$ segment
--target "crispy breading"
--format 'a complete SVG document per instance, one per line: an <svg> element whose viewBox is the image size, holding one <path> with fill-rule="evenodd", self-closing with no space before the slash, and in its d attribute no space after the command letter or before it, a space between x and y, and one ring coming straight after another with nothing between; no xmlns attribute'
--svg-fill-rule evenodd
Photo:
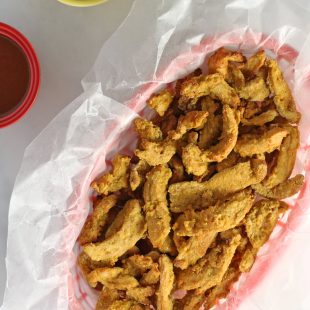
<svg viewBox="0 0 310 310"><path fill-rule="evenodd" d="M235 52L222 47L217 50L214 54L209 57L208 63L209 73L219 73L224 77L226 77L228 73L228 68L229 62L243 62L245 61L245 57L239 52Z"/></svg>
<svg viewBox="0 0 310 310"><path fill-rule="evenodd" d="M84 277L86 278L87 274L88 274L93 270L97 268L105 267L105 263L104 262L100 262L92 261L88 255L86 253L82 252L81 252L78 257L77 262L81 270Z"/></svg>
<svg viewBox="0 0 310 310"><path fill-rule="evenodd" d="M171 92L169 90L165 89L163 90L157 94L152 96L151 97L147 102L148 105L152 108L161 116L163 116L171 104L173 100L173 96Z"/></svg>
<svg viewBox="0 0 310 310"><path fill-rule="evenodd" d="M228 65L228 73L226 79L229 84L234 88L237 90L238 90L242 89L245 85L245 78L241 70L238 65L232 63Z"/></svg>
<svg viewBox="0 0 310 310"><path fill-rule="evenodd" d="M168 132L168 136L173 140L177 140L181 138L184 134L190 130L194 129L198 129L206 124L208 113L207 111L191 111L187 113L186 114L186 115L180 117L178 121L177 127L175 130Z"/></svg>
<svg viewBox="0 0 310 310"><path fill-rule="evenodd" d="M131 190L134 191L145 181L145 177L146 173L150 170L150 167L148 163L144 160L140 159L138 163L131 169L129 177L129 182Z"/></svg>
<svg viewBox="0 0 310 310"><path fill-rule="evenodd" d="M268 188L272 188L278 185L288 179L294 167L295 163L297 150L299 146L299 132L297 127L287 126L282 127L290 133L284 138L281 146L280 147L279 153L277 156L275 165L271 169L271 171L267 177L263 180L262 185Z"/></svg>
<svg viewBox="0 0 310 310"><path fill-rule="evenodd" d="M224 160L216 164L216 170L219 172L227 168L229 168L237 164L240 158L239 154L233 151L224 159Z"/></svg>
<svg viewBox="0 0 310 310"><path fill-rule="evenodd" d="M269 89L263 78L259 77L257 77L247 82L243 88L238 91L239 96L244 99L252 101L262 101L268 97L270 93Z"/></svg>
<svg viewBox="0 0 310 310"><path fill-rule="evenodd" d="M147 286L148 285L153 285L159 282L160 277L160 273L157 262L156 264L153 265L151 269L143 274L140 280L141 285Z"/></svg>
<svg viewBox="0 0 310 310"><path fill-rule="evenodd" d="M304 182L304 176L300 174L294 177L287 180L272 188L271 189L267 188L261 184L252 185L253 189L260 195L267 198L278 199L282 199L287 198L297 193L301 188Z"/></svg>
<svg viewBox="0 0 310 310"><path fill-rule="evenodd" d="M88 218L83 227L78 240L81 245L92 242L95 242L99 236L106 222L108 215L109 210L115 206L117 202L117 196L113 194L112 195L102 198L98 204L94 208L93 213L90 218Z"/></svg>
<svg viewBox="0 0 310 310"><path fill-rule="evenodd" d="M186 170L187 174L192 174L196 176L200 176L203 175L208 172L208 170L209 162L204 159L203 153L197 145L192 143L189 143L183 148L182 153L182 161Z"/></svg>
<svg viewBox="0 0 310 310"><path fill-rule="evenodd" d="M277 61L269 59L267 62L268 70L268 75L267 82L271 92L275 95L273 99L277 109L280 115L288 120L293 123L298 123L300 119L300 114L301 113L297 112L295 103L288 85L284 78L282 73L279 67Z"/></svg>
<svg viewBox="0 0 310 310"><path fill-rule="evenodd" d="M252 156L257 154L270 153L279 148L281 144L283 139L287 136L289 132L286 129L278 127L273 127L260 134L244 134L239 137L234 149L238 153L243 157Z"/></svg>
<svg viewBox="0 0 310 310"><path fill-rule="evenodd" d="M244 118L241 119L241 123L244 125L249 126L262 126L272 121L278 116L278 112L274 109L270 109L258 115L248 119Z"/></svg>
<svg viewBox="0 0 310 310"><path fill-rule="evenodd" d="M102 261L110 264L114 264L120 256L124 254L127 250L133 247L138 240L142 238L142 237L146 231L146 225L144 217L142 214L142 209L138 200L133 199L126 202L124 207L119 213L117 217L122 218L122 223L117 231L112 235L101 242L87 244L84 248L85 253L94 261Z"/></svg>
<svg viewBox="0 0 310 310"><path fill-rule="evenodd" d="M151 269L153 267L154 263L151 257L146 256L142 255L134 255L122 260L122 266L127 274L131 275L132 276L139 276L146 272L146 271Z"/></svg>
<svg viewBox="0 0 310 310"><path fill-rule="evenodd" d="M107 266L102 268L98 268L94 270L87 275L87 281L91 287L96 287L98 283L102 284L106 287L110 289L124 290L135 287L139 285L138 281L132 276L128 275L124 273L124 269L119 267L108 268Z"/></svg>
<svg viewBox="0 0 310 310"><path fill-rule="evenodd" d="M153 142L146 140L142 140L140 144L140 149L136 149L135 151L135 155L144 160L151 166L154 166L168 163L172 157L176 152L176 142L171 140L166 140L156 143L158 142Z"/></svg>
<svg viewBox="0 0 310 310"><path fill-rule="evenodd" d="M220 136L222 130L223 124L223 120L221 115L210 115L207 120L207 122L203 128L199 133L199 137L198 146L202 149L208 148L209 147L217 141L217 140Z"/></svg>
<svg viewBox="0 0 310 310"><path fill-rule="evenodd" d="M240 236L238 234L228 241L224 243L219 244L213 248L202 258L194 265L186 269L179 272L177 278L177 282L178 288L187 290L198 289L199 292L203 292L212 287L220 283L224 275L228 268L233 257L237 247L240 241Z"/></svg>
<svg viewBox="0 0 310 310"><path fill-rule="evenodd" d="M263 113L268 106L272 106L273 104L273 103L272 99L267 99L264 101L250 101L246 102L245 107L244 114L243 112L243 117L247 119L251 118L259 114Z"/></svg>
<svg viewBox="0 0 310 310"><path fill-rule="evenodd" d="M236 267L232 266L230 266L226 272L222 280L222 282L217 285L208 292L206 298L205 297L204 309L207 310L213 307L218 299L225 298L228 294L230 290L232 285L237 281L240 275L240 271Z"/></svg>
<svg viewBox="0 0 310 310"><path fill-rule="evenodd" d="M112 162L113 168L111 172L104 175L95 181L91 184L92 188L101 194L106 195L109 193L112 193L128 187L128 171L130 163L130 157L121 155L116 155Z"/></svg>
<svg viewBox="0 0 310 310"><path fill-rule="evenodd" d="M174 278L173 265L171 261L167 255L162 255L159 259L160 281L160 282L157 295L157 310L172 310L173 308L173 300L171 294L174 284Z"/></svg>
<svg viewBox="0 0 310 310"><path fill-rule="evenodd" d="M175 245L173 241L171 236L169 234L165 239L164 241L158 248L161 253L165 253L170 255L171 256L176 256L177 254L177 250Z"/></svg>
<svg viewBox="0 0 310 310"><path fill-rule="evenodd" d="M143 197L145 202L144 209L146 217L148 233L150 239L154 247L158 247L162 245L164 241L167 237L170 231L170 219L171 221L166 195L167 197L167 190L168 182L172 175L171 171L168 167L161 165L155 167L146 175L146 180L143 191Z"/></svg>
<svg viewBox="0 0 310 310"><path fill-rule="evenodd" d="M216 234L213 232L209 233L204 231L191 237L187 240L185 240L179 245L178 250L178 255L173 262L175 267L177 267L183 270L196 263L199 259L205 255L209 247L215 238Z"/></svg>
<svg viewBox="0 0 310 310"><path fill-rule="evenodd" d="M260 200L255 203L253 207L245 219L245 224L246 232L250 242L254 249L258 249L268 240L270 235L277 223L279 215L279 202L275 200L265 200Z"/></svg>
<svg viewBox="0 0 310 310"><path fill-rule="evenodd" d="M107 310L115 301L121 299L117 290L113 290L106 287L101 290L96 306L96 310Z"/></svg>
<svg viewBox="0 0 310 310"><path fill-rule="evenodd" d="M198 132L194 131L191 131L187 133L187 142L190 143L197 143L198 141L199 136Z"/></svg>
<svg viewBox="0 0 310 310"><path fill-rule="evenodd" d="M184 212L185 210L198 209L203 205L205 206L209 202L203 194L207 193L212 195L211 203L218 199L243 189L253 184L256 184L262 181L265 177L267 173L267 166L265 160L255 159L251 159L251 160L237 164L229 168L223 170L216 174L207 181L199 183L195 181L175 183L170 185L168 191L170 195L170 210L173 212Z"/></svg>
<svg viewBox="0 0 310 310"><path fill-rule="evenodd" d="M242 70L246 76L251 77L257 74L260 69L264 66L266 58L265 52L262 50L260 50L254 54L250 57L248 58L246 63L242 69Z"/></svg>
<svg viewBox="0 0 310 310"><path fill-rule="evenodd" d="M210 162L215 161L219 162L226 158L233 149L237 141L238 135L238 127L240 119L239 112L232 109L227 105L223 105L223 125L222 134L219 143L211 147L204 151L203 155L202 155L205 161Z"/></svg>
<svg viewBox="0 0 310 310"><path fill-rule="evenodd" d="M116 300L107 308L104 310L140 310L144 310L144 307L138 303L132 300Z"/></svg>
<svg viewBox="0 0 310 310"><path fill-rule="evenodd" d="M160 128L152 123L153 122L140 118L138 118L134 120L134 125L136 133L137 132L141 139L146 139L150 141L161 141L162 139L162 133Z"/></svg>
<svg viewBox="0 0 310 310"><path fill-rule="evenodd" d="M254 196L251 189L248 188L229 197L229 199L223 202L219 201L216 205L210 207L205 210L199 211L188 210L183 214L178 217L173 227L175 233L180 236L192 236L206 232L212 232L214 233L224 231L233 228L241 222L252 206L254 201Z"/></svg>
<svg viewBox="0 0 310 310"><path fill-rule="evenodd" d="M254 249L250 246L248 246L242 254L241 260L239 264L239 270L242 272L249 272L254 264L257 252L257 249Z"/></svg>
<svg viewBox="0 0 310 310"><path fill-rule="evenodd" d="M128 299L131 299L136 301L140 303L145 305L149 305L150 303L149 297L155 294L155 290L153 287L149 286L146 287L139 287L131 288L126 291L126 295Z"/></svg>
<svg viewBox="0 0 310 310"><path fill-rule="evenodd" d="M170 180L169 181L170 184L184 181L185 179L185 170L182 161L179 157L180 156L176 155L172 157L173 158L169 161L169 165L172 171L172 176Z"/></svg>
<svg viewBox="0 0 310 310"><path fill-rule="evenodd" d="M224 104L229 105L234 108L237 107L240 102L238 95L234 89L225 81L222 75L216 73L211 75L194 77L184 82L181 87L181 96L188 98L196 98L208 95L214 99L218 99Z"/></svg>
<svg viewBox="0 0 310 310"><path fill-rule="evenodd" d="M173 110L171 109L169 109L166 113L164 118L162 120L160 126L162 132L164 137L166 137L167 136L169 131L176 129L177 123L178 123L178 119Z"/></svg>
<svg viewBox="0 0 310 310"><path fill-rule="evenodd" d="M206 298L204 294L197 293L196 291L188 291L185 297L179 301L179 307L177 306L175 310L198 310L202 309L201 307L203 306Z"/></svg>

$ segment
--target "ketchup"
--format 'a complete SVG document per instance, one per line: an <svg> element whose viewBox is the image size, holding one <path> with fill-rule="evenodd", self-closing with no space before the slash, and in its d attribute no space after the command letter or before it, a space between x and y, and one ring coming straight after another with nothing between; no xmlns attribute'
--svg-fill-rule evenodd
<svg viewBox="0 0 310 310"><path fill-rule="evenodd" d="M0 36L0 117L8 114L19 106L22 102L27 92L30 78L28 61L27 61L26 57L20 47L16 45L13 41L1 35Z"/></svg>

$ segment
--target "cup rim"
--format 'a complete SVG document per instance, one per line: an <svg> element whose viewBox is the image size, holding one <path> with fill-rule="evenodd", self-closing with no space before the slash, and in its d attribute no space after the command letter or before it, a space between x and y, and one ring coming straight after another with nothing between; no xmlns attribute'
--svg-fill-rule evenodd
<svg viewBox="0 0 310 310"><path fill-rule="evenodd" d="M33 104L37 96L40 84L40 67L38 58L31 44L25 36L20 32L16 29L4 23L0 22L0 35L5 37L9 39L19 46L23 52L27 60L29 67L29 86L24 98L21 104L15 109L7 115L0 117L0 128L8 126L14 123L23 117Z"/></svg>
<svg viewBox="0 0 310 310"><path fill-rule="evenodd" d="M66 5L74 7L89 7L98 5L103 3L107 1L108 0L92 0L91 3L85 3L85 1L77 0L58 0L58 2L59 2Z"/></svg>

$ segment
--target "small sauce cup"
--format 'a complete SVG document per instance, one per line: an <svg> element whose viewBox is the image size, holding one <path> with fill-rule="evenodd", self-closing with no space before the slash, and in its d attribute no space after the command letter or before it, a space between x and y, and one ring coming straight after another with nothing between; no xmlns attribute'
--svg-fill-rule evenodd
<svg viewBox="0 0 310 310"><path fill-rule="evenodd" d="M40 68L37 56L31 44L19 31L8 25L0 22L0 128L5 127L15 122L25 115L34 102L37 96L40 84Z"/></svg>

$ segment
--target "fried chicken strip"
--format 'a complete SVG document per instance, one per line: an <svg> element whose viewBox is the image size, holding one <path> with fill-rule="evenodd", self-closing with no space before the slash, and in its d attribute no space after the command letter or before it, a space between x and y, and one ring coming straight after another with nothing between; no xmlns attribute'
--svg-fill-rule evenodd
<svg viewBox="0 0 310 310"><path fill-rule="evenodd" d="M142 140L140 144L140 149L136 149L135 151L135 155L139 157L141 159L146 161L150 166L154 166L168 163L172 157L176 152L176 142L171 140L166 140L159 142L154 142L146 140Z"/></svg>
<svg viewBox="0 0 310 310"><path fill-rule="evenodd" d="M248 119L245 118L241 119L241 123L244 125L249 126L262 126L272 121L278 116L278 112L274 109L270 109L258 115Z"/></svg>
<svg viewBox="0 0 310 310"><path fill-rule="evenodd" d="M183 97L191 99L192 98L197 98L208 95L214 99L218 99L224 104L229 105L234 108L237 107L240 102L238 95L234 89L225 81L223 76L217 73L209 75L203 76L193 77L182 84L180 92Z"/></svg>
<svg viewBox="0 0 310 310"><path fill-rule="evenodd" d="M133 247L138 240L142 238L142 237L146 231L146 224L144 218L142 214L142 209L138 200L128 200L124 207L119 213L117 217L122 218L122 223L117 231L112 235L107 238L101 242L95 243L91 243L84 246L84 251L92 260L97 261L102 261L112 265L116 262L118 258L122 255L128 250Z"/></svg>
<svg viewBox="0 0 310 310"><path fill-rule="evenodd" d="M137 132L141 139L148 139L146 140L157 142L162 140L162 133L160 128L152 123L153 122L140 118L138 118L134 120L134 125L136 133Z"/></svg>
<svg viewBox="0 0 310 310"><path fill-rule="evenodd" d="M274 187L271 189L267 188L261 184L256 184L251 186L256 192L262 196L267 198L278 199L284 199L289 197L297 193L301 188L304 182L304 176L300 174L294 177L287 180Z"/></svg>
<svg viewBox="0 0 310 310"><path fill-rule="evenodd" d="M207 111L191 111L186 113L186 115L180 117L178 121L177 127L175 130L168 132L168 136L173 140L177 140L181 138L187 132L193 129L198 129L206 124L208 113Z"/></svg>
<svg viewBox="0 0 310 310"><path fill-rule="evenodd" d="M117 202L117 196L113 194L103 198L96 207L94 207L93 213L90 218L88 218L83 227L79 237L79 243L82 245L92 242L96 241L100 234L106 222L108 215L109 210L115 206Z"/></svg>
<svg viewBox="0 0 310 310"><path fill-rule="evenodd" d="M178 250L178 255L174 261L174 266L175 266L183 270L196 263L199 259L205 255L209 247L216 237L216 233L213 232L209 233L204 231L191 237L186 241L184 241L179 245Z"/></svg>
<svg viewBox="0 0 310 310"><path fill-rule="evenodd" d="M134 191L144 182L146 173L150 170L150 166L148 164L145 160L139 160L139 161L131 171L130 170L129 181L131 190Z"/></svg>
<svg viewBox="0 0 310 310"><path fill-rule="evenodd" d="M162 255L159 259L160 281L159 287L157 295L157 309L160 310L172 310L173 308L173 301L171 295L174 283L174 278L173 265L171 261L168 256L164 255Z"/></svg>
<svg viewBox="0 0 310 310"><path fill-rule="evenodd" d="M263 78L259 77L257 77L245 84L245 85L240 91L239 89L239 94L240 98L241 98L252 101L262 101L268 97L270 92L268 87L265 82Z"/></svg>
<svg viewBox="0 0 310 310"><path fill-rule="evenodd" d="M257 74L260 69L264 66L266 58L265 52L262 50L260 50L254 54L250 57L248 59L246 63L242 69L245 75L250 77Z"/></svg>
<svg viewBox="0 0 310 310"><path fill-rule="evenodd" d="M143 197L145 202L144 209L146 215L146 219L149 237L154 247L160 247L168 236L170 231L170 219L171 221L166 195L167 197L167 190L168 182L172 175L171 171L168 167L161 165L155 167L146 175L146 180L143 191Z"/></svg>
<svg viewBox="0 0 310 310"><path fill-rule="evenodd" d="M300 114L301 113L297 112L295 103L288 85L284 78L282 73L278 65L277 61L271 59L267 61L268 71L268 75L267 82L271 92L275 95L273 99L277 109L280 115L288 120L293 123L298 123L300 119Z"/></svg>
<svg viewBox="0 0 310 310"><path fill-rule="evenodd" d="M203 292L212 287L218 284L222 281L224 275L228 268L233 257L237 247L240 241L240 235L236 235L227 242L219 244L213 248L202 258L194 265L184 270L180 271L177 278L177 282L178 288L187 290L198 289L198 293Z"/></svg>
<svg viewBox="0 0 310 310"><path fill-rule="evenodd" d="M205 210L197 211L190 210L179 216L173 227L175 233L180 236L193 236L204 232L215 233L227 230L232 228L239 224L252 207L254 200L254 196L251 189L246 189L233 195L226 201L217 203L216 205L212 206Z"/></svg>
<svg viewBox="0 0 310 310"><path fill-rule="evenodd" d="M105 195L121 190L119 189L127 188L128 184L128 171L131 159L128 156L116 155L112 162L113 168L111 172L106 174L101 177L96 181L91 184L92 188L101 194Z"/></svg>
<svg viewBox="0 0 310 310"><path fill-rule="evenodd" d="M288 131L282 128L278 127L274 127L266 131L261 134L244 134L239 137L234 149L238 153L243 157L252 156L257 154L270 153L279 148L281 144L283 139L288 135Z"/></svg>
<svg viewBox="0 0 310 310"><path fill-rule="evenodd" d="M159 93L155 95L151 96L151 97L147 102L148 105L152 108L161 116L163 116L168 109L171 104L173 100L173 96L169 90L165 89Z"/></svg>
<svg viewBox="0 0 310 310"><path fill-rule="evenodd" d="M260 182L265 178L267 171L267 166L265 160L255 159L251 159L251 160L237 164L229 168L225 169L214 175L211 179L206 182L201 182L201 183L194 181L177 183L170 185L168 191L170 195L170 210L173 212L183 212L186 210L202 208L202 205L206 206L210 201L210 205L218 199L241 190L253 184L256 184ZM208 195L211 195L210 199L208 201Z"/></svg>

